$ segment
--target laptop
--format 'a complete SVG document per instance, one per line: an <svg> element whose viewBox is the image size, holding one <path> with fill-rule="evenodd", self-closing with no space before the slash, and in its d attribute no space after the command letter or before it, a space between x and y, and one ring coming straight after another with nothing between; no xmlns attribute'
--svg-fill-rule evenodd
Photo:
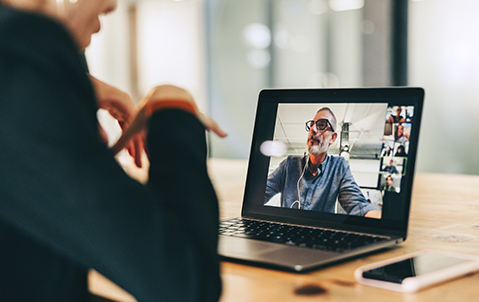
<svg viewBox="0 0 479 302"><path fill-rule="evenodd" d="M304 89L267 89L260 92L258 101L241 216L220 221L219 254L226 260L299 272L311 270L343 260L396 245L406 240L407 235L413 180L424 94L423 89L410 87L382 88ZM323 139L313 143L319 132ZM310 132L315 133L310 141L308 137ZM318 158L323 160L318 167Z"/></svg>

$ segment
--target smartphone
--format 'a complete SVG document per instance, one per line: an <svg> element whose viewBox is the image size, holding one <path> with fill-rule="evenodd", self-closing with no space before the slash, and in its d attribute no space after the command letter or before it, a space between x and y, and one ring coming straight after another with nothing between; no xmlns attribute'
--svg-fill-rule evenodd
<svg viewBox="0 0 479 302"><path fill-rule="evenodd" d="M479 270L479 257L470 255L461 254L430 250L426 250L383 261L360 267L355 271L355 277L358 282L363 284L400 292L414 292L420 289Z"/></svg>

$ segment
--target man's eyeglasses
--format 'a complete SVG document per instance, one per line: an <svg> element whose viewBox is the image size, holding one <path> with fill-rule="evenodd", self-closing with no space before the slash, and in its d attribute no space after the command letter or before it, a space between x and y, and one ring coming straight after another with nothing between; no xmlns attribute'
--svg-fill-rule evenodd
<svg viewBox="0 0 479 302"><path fill-rule="evenodd" d="M326 129L328 126L330 127L332 132L334 132L334 129L328 119L320 119L316 121L312 120L307 121L306 124L305 128L307 132L309 132L312 126L315 124L317 129L322 131Z"/></svg>

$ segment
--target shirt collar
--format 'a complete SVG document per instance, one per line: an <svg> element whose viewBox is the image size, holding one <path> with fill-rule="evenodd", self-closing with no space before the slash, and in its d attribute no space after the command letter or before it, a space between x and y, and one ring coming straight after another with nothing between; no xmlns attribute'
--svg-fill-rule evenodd
<svg viewBox="0 0 479 302"><path fill-rule="evenodd" d="M319 173L313 178L316 178L321 175L322 175L326 168L330 160L330 156L331 155L327 154L323 162L319 165L318 170L319 168ZM308 174L312 176L309 170L309 154L306 154L304 158L303 159L304 163L303 164L304 169L307 169Z"/></svg>

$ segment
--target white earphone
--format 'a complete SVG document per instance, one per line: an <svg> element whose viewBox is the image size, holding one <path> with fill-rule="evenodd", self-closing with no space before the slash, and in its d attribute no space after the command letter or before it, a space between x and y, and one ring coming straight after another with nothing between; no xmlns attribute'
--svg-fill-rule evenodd
<svg viewBox="0 0 479 302"><path fill-rule="evenodd" d="M301 209L301 205L299 199L300 201L300 192L299 185L301 180L304 176L304 174L306 170L309 158L307 158L306 161L304 168L301 175L298 180L297 183L297 189L298 199L293 202L290 207L291 209L296 204L298 205L298 209Z"/></svg>

